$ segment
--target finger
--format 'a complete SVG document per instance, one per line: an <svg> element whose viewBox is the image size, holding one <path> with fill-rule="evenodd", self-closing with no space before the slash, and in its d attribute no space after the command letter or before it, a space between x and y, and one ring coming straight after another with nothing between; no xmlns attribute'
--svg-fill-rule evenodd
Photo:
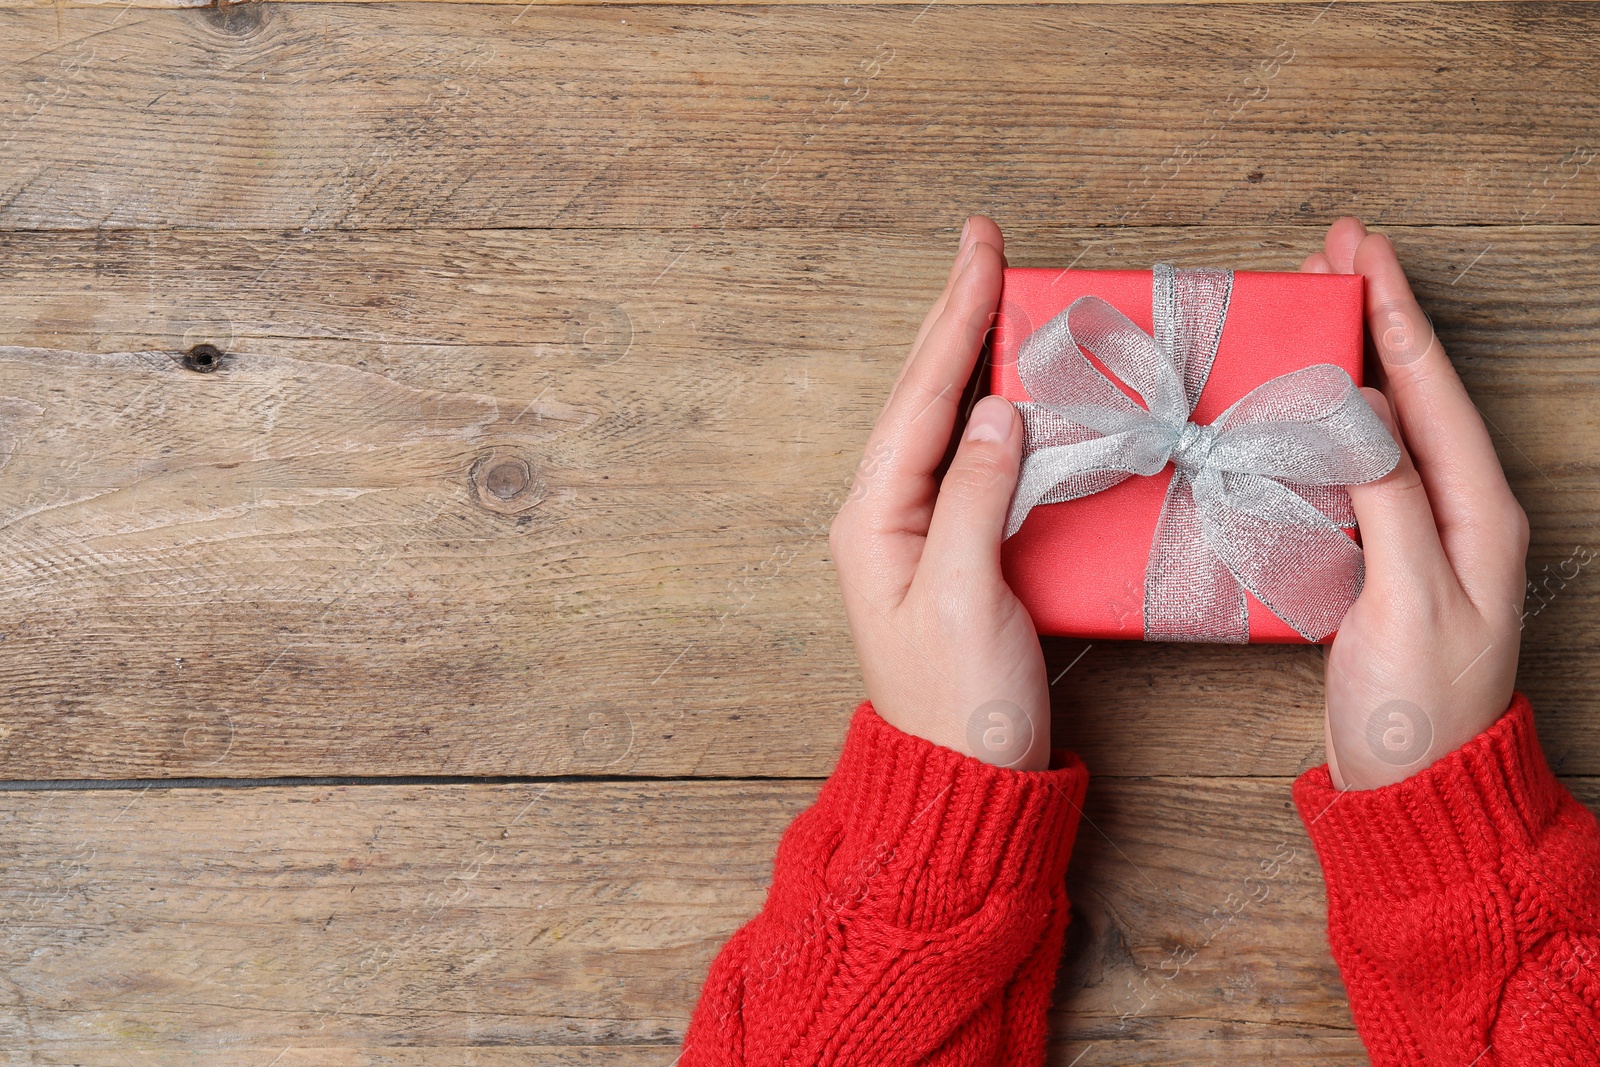
<svg viewBox="0 0 1600 1067"><path fill-rule="evenodd" d="M896 388L933 325L943 312L965 260L965 252L976 243L988 243L1001 250L1003 257L1004 239L996 223L985 216L977 215L967 219L944 289L924 319L907 357L895 378Z"/></svg>
<svg viewBox="0 0 1600 1067"><path fill-rule="evenodd" d="M1355 272L1353 264L1355 253L1361 242L1369 234L1361 220L1351 217L1343 217L1331 224L1325 236L1324 253L1335 273L1349 274Z"/></svg>
<svg viewBox="0 0 1600 1067"><path fill-rule="evenodd" d="M1002 267L999 250L986 243L976 243L969 251L969 261L956 281L944 310L932 326L894 391L869 440L869 447L881 443L885 457L886 487L903 490L902 496L925 496L931 507L932 476L947 449L964 387L970 378L1000 296ZM894 493L876 494L875 501L891 514L904 504ZM899 526L905 516L890 514L889 524Z"/></svg>
<svg viewBox="0 0 1600 1067"><path fill-rule="evenodd" d="M1348 487L1362 537L1368 587L1376 589L1436 589L1455 582L1438 533L1427 491L1400 435L1394 414L1384 396L1375 389L1363 388L1363 395L1400 445L1401 456L1394 470L1376 481Z"/></svg>
<svg viewBox="0 0 1600 1067"><path fill-rule="evenodd" d="M1021 419L1010 402L999 396L987 396L974 407L953 460L941 483L918 573L945 577L959 573L963 579L982 583L1003 582L1000 566L1000 546L1010 503L1020 470L1023 433Z"/></svg>
<svg viewBox="0 0 1600 1067"><path fill-rule="evenodd" d="M995 247L981 242L972 247L968 262L956 280L943 313L938 317L879 418L869 438L855 482L829 533L837 571L859 592L887 598L902 596L914 577L933 510L937 487L934 471L945 455L964 386L971 375L1000 294L1001 256Z"/></svg>
<svg viewBox="0 0 1600 1067"><path fill-rule="evenodd" d="M1310 255L1303 261L1299 269L1303 273L1316 273L1323 274L1334 273L1333 267L1324 253L1318 252Z"/></svg>
<svg viewBox="0 0 1600 1067"><path fill-rule="evenodd" d="M1384 371L1384 388L1427 491L1444 548L1465 588L1476 602L1483 593L1503 600L1505 583L1521 570L1522 559L1512 560L1519 527L1527 524L1508 484L1483 421L1416 300L1387 236L1373 233L1362 241L1354 257L1355 269L1366 278L1367 321Z"/></svg>

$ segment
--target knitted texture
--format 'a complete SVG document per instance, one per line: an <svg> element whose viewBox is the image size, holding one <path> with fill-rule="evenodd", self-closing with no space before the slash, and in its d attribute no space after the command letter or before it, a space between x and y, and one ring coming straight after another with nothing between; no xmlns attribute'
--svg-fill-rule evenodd
<svg viewBox="0 0 1600 1067"><path fill-rule="evenodd" d="M714 961L686 1039L680 1066L843 1065L964 1067L1041 1064L1046 1050L1046 1015L1068 916L1063 877L1088 777L1077 758L1057 751L1049 771L1025 772L996 768L894 729L865 702L858 707L835 773L781 841L766 905ZM1295 782L1294 798L1323 865L1329 905L1328 936L1374 1067L1589 1067L1600 1065L1600 823L1553 778L1537 743L1528 702L1519 693L1505 715L1485 733L1406 781L1372 791L1337 791L1324 765Z"/></svg>
<svg viewBox="0 0 1600 1067"><path fill-rule="evenodd" d="M1064 878L1088 776L1074 755L1057 752L1048 771L1019 771L996 767L896 730L864 702L856 710L837 767L814 803L789 827L778 848L772 885L762 912L734 936L714 962L686 1038L680 1067L711 1065L912 1065L1016 1067L1044 1062L1046 1017L1068 915Z"/></svg>
<svg viewBox="0 0 1600 1067"><path fill-rule="evenodd" d="M1348 990L1352 1013L1375 1067L1559 1067L1600 1064L1600 824L1553 776L1538 745L1528 701L1518 693L1504 716L1484 734L1403 782L1372 791L1336 791L1325 765L1298 778L1293 795L1321 861L1327 886L1329 941Z"/></svg>

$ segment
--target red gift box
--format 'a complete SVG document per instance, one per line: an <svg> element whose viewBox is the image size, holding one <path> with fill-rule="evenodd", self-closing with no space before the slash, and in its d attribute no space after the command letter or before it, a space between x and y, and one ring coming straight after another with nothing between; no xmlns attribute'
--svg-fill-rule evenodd
<svg viewBox="0 0 1600 1067"><path fill-rule="evenodd" d="M1100 639L1144 639L1143 607L1146 569L1161 507L1174 471L1171 462L1157 476L1132 476L1106 490L1066 502L1034 506L1019 530L1002 544L1003 573L1041 633ZM1234 271L1231 297L1215 361L1190 418L1204 426L1257 386L1280 375L1325 362L1341 368L1359 385L1362 379L1364 304L1363 277L1355 275ZM1152 271L1006 269L1002 301L991 343L992 391L1014 402L1030 399L1018 376L1017 357L1025 339L1083 295L1103 298L1148 333L1152 327ZM1246 591L1249 639L1253 643L1306 643L1305 639Z"/></svg>

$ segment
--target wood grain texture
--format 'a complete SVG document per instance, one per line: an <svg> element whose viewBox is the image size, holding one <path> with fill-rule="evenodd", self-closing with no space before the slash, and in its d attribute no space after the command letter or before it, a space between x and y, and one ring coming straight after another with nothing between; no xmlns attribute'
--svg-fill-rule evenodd
<svg viewBox="0 0 1600 1067"><path fill-rule="evenodd" d="M826 775L860 684L827 554L826 528L922 310L941 284L948 236L770 232L711 240L688 233L436 231L404 234L10 234L1 238L0 379L0 542L0 699L6 708L0 765L8 778L388 774ZM1396 240L1439 331L1487 418L1535 530L1530 572L1548 579L1524 634L1522 685L1533 697L1550 757L1568 773L1600 773L1600 729L1584 711L1597 684L1594 575L1550 581L1577 545L1595 545L1600 264L1594 229L1546 226L1518 234L1468 228L1405 229ZM1097 644L1057 683L1057 732L1100 774L1291 774L1321 759L1321 655L1316 649L1133 645ZM1289 268L1319 239L1315 229L1013 230L1011 262L1113 267L1176 259L1259 269ZM227 353L209 374L185 367L181 354L203 342ZM1084 643L1048 639L1052 678L1075 661Z"/></svg>
<svg viewBox="0 0 1600 1067"><path fill-rule="evenodd" d="M1491 430L1535 531L1521 674L1551 760L1589 804L1600 807L1596 577L1571 566L1600 543L1600 92L1592 76L1600 16L1589 4L924 4L282 3L211 7L186 0L0 1L0 779L535 776L531 783L0 790L0 1067L671 1065L708 960L762 901L776 839L830 768L860 684L827 556L826 526L967 212L995 215L1016 265L1146 268L1155 259L1291 270L1335 215L1354 212L1386 226ZM1058 736L1095 772L1070 878L1075 913L1052 1018L1052 1065L1366 1064L1326 947L1321 877L1288 801L1288 776L1321 760L1321 655L1314 650L1047 642Z"/></svg>
<svg viewBox="0 0 1600 1067"><path fill-rule="evenodd" d="M0 8L72 8L151 9L231 7L251 0L90 0L0 0ZM643 5L682 6L684 0L530 0L462 0L419 0L419 2L490 4L549 7L607 6L624 8ZM1145 0L1152 3L1186 5L1226 6L1243 4L1278 7L1295 4L1327 5L1330 0ZM817 0L697 0L696 7L781 5L815 6ZM898 5L928 7L930 0L830 0L829 6L881 7ZM935 0L941 8L973 5L1018 6L1018 0ZM272 0L276 3L386 3L390 0ZM1078 0L1079 4L1102 5L1125 5L1128 0ZM1448 4L1504 2L1500 0L1436 0L1440 6ZM1412 3L1416 0L1362 0L1367 4ZM1047 0L1022 0L1026 4L1043 4Z"/></svg>
<svg viewBox="0 0 1600 1067"><path fill-rule="evenodd" d="M877 229L922 226L982 208L1027 225L1226 225L1322 220L1346 210L1390 223L1600 222L1599 95L1590 62L1600 42L1600 15L1590 4L1343 5L1270 7L1090 6L922 7L533 7L452 5L247 5L202 11L0 10L0 225L9 228L173 228L644 227Z"/></svg>
<svg viewBox="0 0 1600 1067"><path fill-rule="evenodd" d="M270 1064L507 1064L670 1064L708 963L725 939L761 905L778 834L815 793L816 782L561 782L543 785L52 791L0 793L0 961L0 1041L16 1064ZM1095 782L1069 876L1075 914L1053 1014L1052 1063L1222 1064L1247 1053L1294 1065L1364 1063L1325 942L1321 877L1281 780L1164 780ZM1600 802L1600 785L1576 782L1586 803Z"/></svg>

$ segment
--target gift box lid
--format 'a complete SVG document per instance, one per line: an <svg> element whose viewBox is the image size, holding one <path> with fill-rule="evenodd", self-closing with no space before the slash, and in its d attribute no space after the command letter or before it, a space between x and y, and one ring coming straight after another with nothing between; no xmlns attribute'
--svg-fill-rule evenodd
<svg viewBox="0 0 1600 1067"><path fill-rule="evenodd" d="M1002 544L1002 564L1008 583L1027 608L1041 633L1101 639L1143 639L1143 592L1150 546L1173 470L1170 462L1157 476L1133 476L1104 491L1074 500L1034 507L1020 529ZM1333 363L1361 384L1364 343L1364 279L1359 275L1237 271L1216 357L1191 419L1205 426L1255 387L1272 378L1319 363ZM991 390L1015 402L1030 399L1017 373L1017 356L1025 339L1083 295L1101 296L1147 333L1152 329L1153 272L1007 268L991 348ZM1304 638L1247 592L1250 642L1304 643ZM1124 385L1122 390L1137 401L1138 395Z"/></svg>

